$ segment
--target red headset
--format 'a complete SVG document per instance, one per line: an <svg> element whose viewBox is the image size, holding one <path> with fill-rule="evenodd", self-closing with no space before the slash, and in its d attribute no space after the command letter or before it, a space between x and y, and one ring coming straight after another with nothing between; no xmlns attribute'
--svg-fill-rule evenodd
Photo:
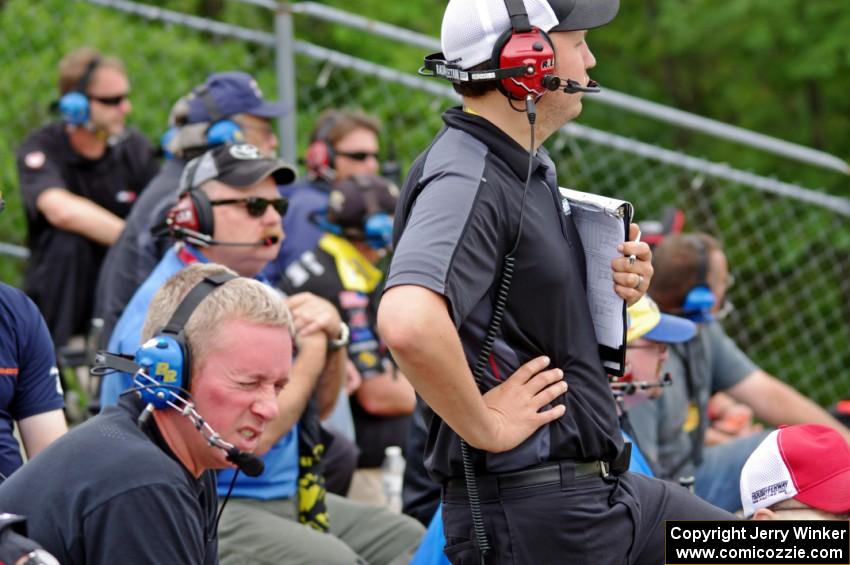
<svg viewBox="0 0 850 565"><path fill-rule="evenodd" d="M530 94L536 100L547 91L559 88L561 81L554 73L555 63L554 47L548 35L542 30L531 25L522 0L504 0L511 25L497 40L491 57L489 69L469 71L447 60L442 52L426 56L423 67L419 71L420 75L445 78L456 84L498 81L498 88L504 95L513 100L525 100Z"/></svg>
<svg viewBox="0 0 850 565"><path fill-rule="evenodd" d="M334 149L328 140L328 136L335 125L338 123L340 115L338 112L332 112L323 118L316 128L313 136L305 154L304 164L308 172L311 177L324 179L328 181L332 181L335 175L335 153Z"/></svg>
<svg viewBox="0 0 850 565"><path fill-rule="evenodd" d="M504 0L511 25L496 41L490 63L491 68L482 70L465 70L455 63L448 61L443 53L437 53L427 56L418 74L425 76L444 78L456 84L489 82L498 81L498 89L511 100L525 100L530 95L535 101L548 91L563 90L568 93L599 93L598 83L591 80L586 86L572 79L562 79L554 74L555 66L555 52L553 43L546 32L531 25L522 0Z"/></svg>
<svg viewBox="0 0 850 565"><path fill-rule="evenodd" d="M499 90L511 99L524 100L531 94L536 100L549 90L554 90L551 86L554 82L556 89L561 80L554 76L555 60L554 46L547 33L531 25L522 0L504 0L512 27L505 31L495 43L490 66L499 70L524 69L521 74L504 76L499 82Z"/></svg>

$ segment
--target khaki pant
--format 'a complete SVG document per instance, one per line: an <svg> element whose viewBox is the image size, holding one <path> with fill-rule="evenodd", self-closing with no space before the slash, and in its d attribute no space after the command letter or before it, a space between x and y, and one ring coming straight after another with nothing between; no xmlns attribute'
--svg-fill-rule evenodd
<svg viewBox="0 0 850 565"><path fill-rule="evenodd" d="M407 563L418 545L424 530L420 523L409 517L359 503L328 493L326 500L330 522L330 533L319 532L297 522L296 498L265 501L233 497L226 505L219 528L219 552L221 565L251 564L267 565L307 565L358 564L385 565Z"/></svg>

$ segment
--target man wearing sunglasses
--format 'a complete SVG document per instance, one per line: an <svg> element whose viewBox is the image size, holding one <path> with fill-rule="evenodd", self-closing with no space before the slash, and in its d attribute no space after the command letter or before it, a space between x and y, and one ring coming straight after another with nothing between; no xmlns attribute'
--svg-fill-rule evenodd
<svg viewBox="0 0 850 565"><path fill-rule="evenodd" d="M375 118L358 112L331 109L323 112L316 122L304 160L308 180L281 188L281 194L290 199L291 209L285 219L287 238L278 257L264 269L264 274L274 282L280 281L287 266L300 257L302 253L313 249L324 234L323 228L311 219L326 209L333 182L347 179L354 175L377 175L381 164L378 159L380 124Z"/></svg>
<svg viewBox="0 0 850 565"><path fill-rule="evenodd" d="M187 162L215 146L227 142L243 141L255 146L264 154L273 155L279 144L271 122L286 111L283 103L266 100L255 79L247 73L238 71L215 72L175 103L169 118L169 131L162 141L168 156L160 172L147 186L126 221L126 226L120 237L108 252L98 280L94 315L102 320L102 347L111 333L116 322L135 291L147 277L173 242L163 229L156 236L150 230L161 223L177 200L177 189L181 174Z"/></svg>
<svg viewBox="0 0 850 565"><path fill-rule="evenodd" d="M359 554L371 563L387 563L417 544L421 530L414 524L387 511L356 504L324 492L323 457L327 444L325 432L320 428L319 414L328 411L337 398L345 366L348 331L332 303L303 291L286 298L295 322L297 349L287 387L278 397L279 417L268 425L256 453L264 454L265 471L259 478L237 476L232 496L222 516L219 544L221 563L267 562L306 563L354 562ZM294 170L284 162L263 155L255 146L243 144L218 146L188 163L181 179L178 202L169 213L169 233L178 240L136 292L118 322L108 344L109 352L134 353L140 345L139 337L147 307L156 291L168 277L194 262L217 262L244 276L257 277L265 263L276 256L284 235L280 222L287 203L279 195L277 186L290 184L295 178ZM101 389L101 406L115 404L120 393L132 385L129 374L105 375ZM289 553L271 558L264 552L266 539L282 540ZM219 473L219 495L224 497L234 476L230 471ZM283 518L283 527L270 531L280 522L269 517Z"/></svg>
<svg viewBox="0 0 850 565"><path fill-rule="evenodd" d="M71 336L85 333L88 329L94 297L94 284L107 248L115 242L125 225L124 221L137 197L158 170L152 147L140 133L126 127L126 118L131 110L129 81L121 61L85 46L66 55L59 64L59 89L61 98L57 104L63 119L32 132L17 152L17 167L25 206L31 255L25 278L25 289L42 311L57 348L65 345Z"/></svg>

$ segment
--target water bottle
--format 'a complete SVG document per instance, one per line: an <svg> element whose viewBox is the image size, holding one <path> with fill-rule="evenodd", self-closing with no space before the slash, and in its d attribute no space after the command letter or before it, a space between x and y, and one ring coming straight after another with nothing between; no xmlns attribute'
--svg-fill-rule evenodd
<svg viewBox="0 0 850 565"><path fill-rule="evenodd" d="M403 477L405 466L405 461L402 455L402 449L398 446L389 446L385 448L385 457L382 467L382 480L385 502L385 506L392 511L397 512L401 512L402 504L402 493Z"/></svg>

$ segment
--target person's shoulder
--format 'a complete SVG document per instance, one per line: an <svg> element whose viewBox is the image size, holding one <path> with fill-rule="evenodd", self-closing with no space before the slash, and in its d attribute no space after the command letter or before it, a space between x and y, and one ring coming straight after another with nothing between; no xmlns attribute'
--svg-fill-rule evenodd
<svg viewBox="0 0 850 565"><path fill-rule="evenodd" d="M153 147L147 137L143 135L140 131L132 127L128 127L121 142L122 145L133 151L139 151L137 150L142 149L153 152Z"/></svg>
<svg viewBox="0 0 850 565"><path fill-rule="evenodd" d="M32 169L38 169L45 161L48 157L55 158L63 154L62 148L64 143L65 132L63 123L49 123L29 133L20 145L17 152L19 157L24 160L25 164Z"/></svg>
<svg viewBox="0 0 850 565"><path fill-rule="evenodd" d="M13 320L28 319L37 319L40 315L38 308L30 298L21 290L4 283L0 283L0 304L5 312L5 316Z"/></svg>

